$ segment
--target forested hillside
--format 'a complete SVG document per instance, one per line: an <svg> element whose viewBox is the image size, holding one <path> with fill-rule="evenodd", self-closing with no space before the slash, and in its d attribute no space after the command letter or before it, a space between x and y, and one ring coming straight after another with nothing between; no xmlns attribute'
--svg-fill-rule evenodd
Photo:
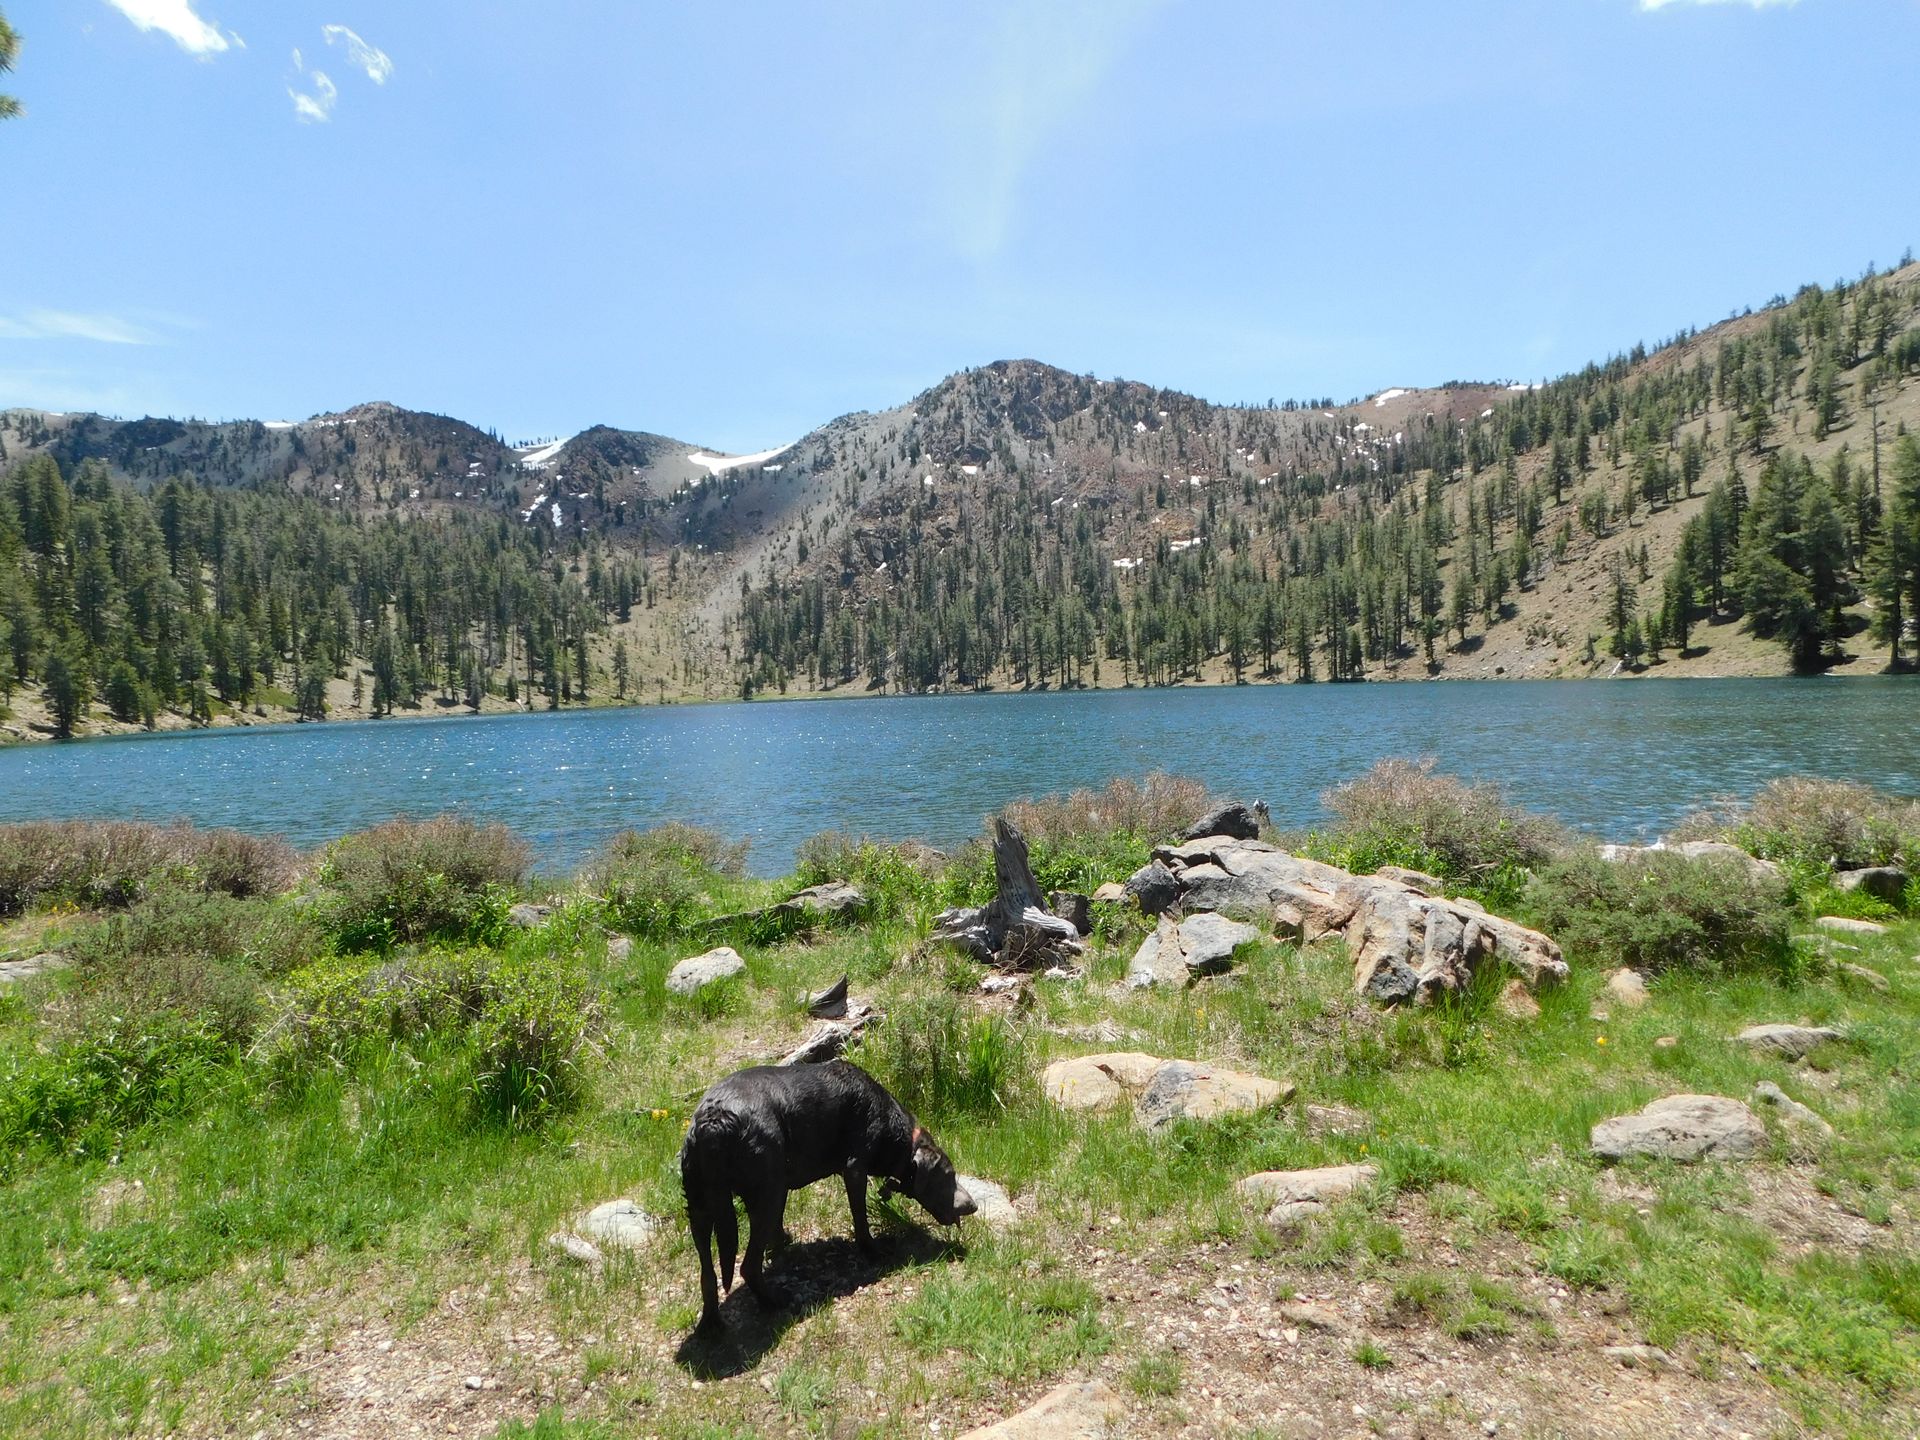
<svg viewBox="0 0 1920 1440"><path fill-rule="evenodd" d="M896 409L843 417L779 449L727 458L663 436L599 425L574 437L517 445L461 421L376 403L299 422L123 420L22 410L0 412L0 677L1 737L121 727L781 693L1489 676L1870 672L1911 665L1920 651L1920 266L1909 262L1618 356L1560 380L1388 389L1368 398L1219 407L1181 393L1014 360L960 373Z"/></svg>
<svg viewBox="0 0 1920 1440"><path fill-rule="evenodd" d="M1368 402L1233 409L1023 362L968 372L929 392L881 466L908 472L825 537L800 528L787 569L760 575L732 635L745 689L1175 683L1195 680L1396 678L1415 674L1608 674L1659 665L1673 674L1883 666L1910 659L1920 552L1920 460L1908 429L1920 415L1920 266L1823 289L1544 385L1384 392Z"/></svg>
<svg viewBox="0 0 1920 1440"><path fill-rule="evenodd" d="M86 460L68 477L50 456L17 464L0 486L0 702L23 690L40 692L54 733L72 733L100 706L119 723L153 726L165 715L200 723L269 704L315 720L340 707L378 715L433 699L478 710L489 698L555 705L589 696L589 641L631 610L638 580L636 564L595 544L572 568L557 558L549 530L464 514L419 521L371 518L299 496L212 489L175 477L146 492L112 480L100 460Z"/></svg>

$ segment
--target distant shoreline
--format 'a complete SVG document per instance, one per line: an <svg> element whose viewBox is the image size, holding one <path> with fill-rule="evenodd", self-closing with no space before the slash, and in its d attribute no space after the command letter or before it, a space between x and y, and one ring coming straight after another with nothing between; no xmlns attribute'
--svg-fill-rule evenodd
<svg viewBox="0 0 1920 1440"><path fill-rule="evenodd" d="M1346 689L1368 686L1597 684L1630 682L1709 683L1720 681L1768 681L1815 683L1825 681L1920 680L1920 670L1760 674L1663 674L1650 667L1624 675L1458 675L1364 677L1354 680L1249 679L1241 682L1198 678L1160 685L988 686L913 692L857 689L851 686L738 696L684 696L666 700L634 700L528 708L500 702L476 712L461 704L442 708L406 707L386 715L349 714L311 722L284 710L238 720L222 717L209 724L161 724L152 728L108 722L63 739L44 732L44 727L0 718L0 751L43 745L68 745L99 741L192 736L305 726L319 728L592 714L610 712L860 700L908 701L941 698L1086 695L1299 688Z"/></svg>

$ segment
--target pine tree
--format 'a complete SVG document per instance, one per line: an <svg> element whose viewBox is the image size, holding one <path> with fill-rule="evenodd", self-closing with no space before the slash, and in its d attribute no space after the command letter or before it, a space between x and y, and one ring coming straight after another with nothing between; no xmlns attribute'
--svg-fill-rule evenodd
<svg viewBox="0 0 1920 1440"><path fill-rule="evenodd" d="M1920 618L1920 442L1911 434L1902 434L1895 446L1889 472L1890 492L1868 565L1868 585L1878 605L1877 624L1879 636L1890 644L1892 667L1903 668L1902 647L1907 628Z"/></svg>
<svg viewBox="0 0 1920 1440"><path fill-rule="evenodd" d="M19 45L19 36L6 20L4 14L0 14L0 75L12 70L17 56ZM12 118L20 113L20 105L17 98L0 93L0 120Z"/></svg>

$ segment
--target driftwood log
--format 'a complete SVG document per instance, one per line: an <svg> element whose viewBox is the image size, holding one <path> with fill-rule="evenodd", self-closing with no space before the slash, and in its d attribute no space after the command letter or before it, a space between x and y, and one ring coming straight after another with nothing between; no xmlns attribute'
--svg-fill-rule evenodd
<svg viewBox="0 0 1920 1440"><path fill-rule="evenodd" d="M1019 829L1003 818L994 819L995 898L983 907L948 910L938 917L933 939L955 945L979 961L1010 969L1030 969L1058 963L1080 953L1079 931L1073 922L1051 912L1047 898L1031 872L1027 842Z"/></svg>

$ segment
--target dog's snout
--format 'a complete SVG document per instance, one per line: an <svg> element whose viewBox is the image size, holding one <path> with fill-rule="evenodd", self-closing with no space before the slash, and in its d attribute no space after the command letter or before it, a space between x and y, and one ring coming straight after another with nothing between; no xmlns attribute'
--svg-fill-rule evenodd
<svg viewBox="0 0 1920 1440"><path fill-rule="evenodd" d="M965 1186L955 1185L954 1212L956 1219L973 1215L979 1209L976 1202Z"/></svg>

